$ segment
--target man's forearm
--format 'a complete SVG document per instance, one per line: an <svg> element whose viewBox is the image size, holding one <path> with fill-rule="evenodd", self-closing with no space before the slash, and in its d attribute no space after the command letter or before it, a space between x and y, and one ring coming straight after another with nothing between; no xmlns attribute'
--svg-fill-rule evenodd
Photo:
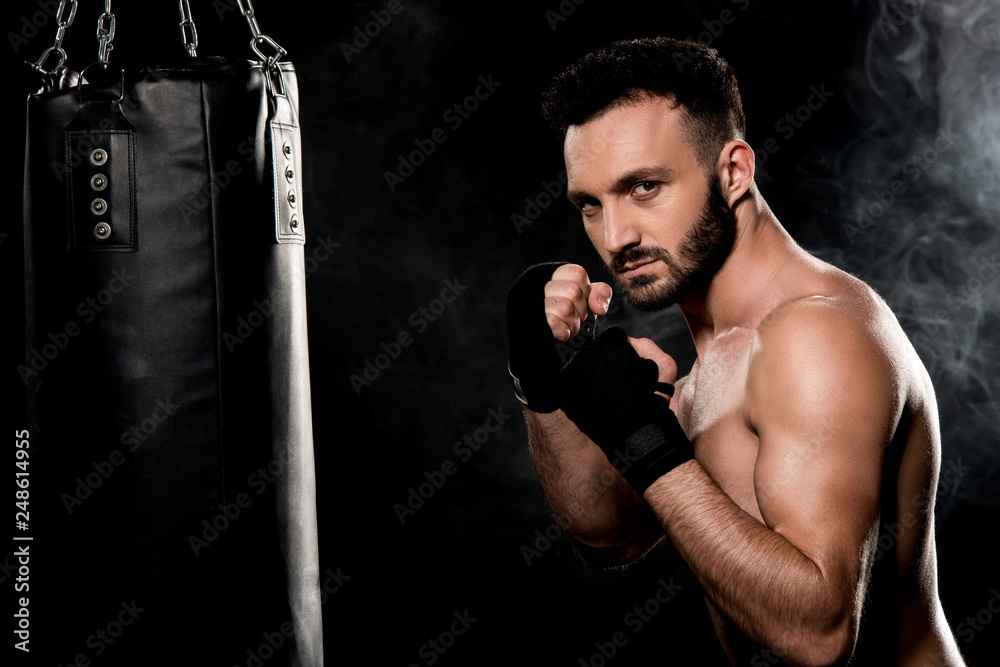
<svg viewBox="0 0 1000 667"><path fill-rule="evenodd" d="M563 520L570 535L586 545L597 547L619 547L628 543L642 543L629 552L643 553L663 535L651 519L646 504L615 470L602 451L579 430L560 410L546 415L525 410L531 455L543 489L553 512Z"/></svg>
<svg viewBox="0 0 1000 667"><path fill-rule="evenodd" d="M696 460L691 460L663 476L646 491L645 498L675 546L718 609L749 636L792 664L832 664L850 654L853 609L844 602L854 598L815 563L786 539L737 506L716 484Z"/></svg>

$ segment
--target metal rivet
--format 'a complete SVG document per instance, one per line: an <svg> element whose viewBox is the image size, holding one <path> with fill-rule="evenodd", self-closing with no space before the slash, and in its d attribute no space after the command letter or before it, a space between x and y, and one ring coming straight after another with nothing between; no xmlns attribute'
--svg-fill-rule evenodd
<svg viewBox="0 0 1000 667"><path fill-rule="evenodd" d="M106 177L102 174L95 174L91 179L90 183L93 190L98 191L104 190L107 186L108 182Z"/></svg>
<svg viewBox="0 0 1000 667"><path fill-rule="evenodd" d="M97 215L101 215L105 213L107 209L107 205L106 201L100 198L97 198L92 201L91 206L91 210L93 214Z"/></svg>
<svg viewBox="0 0 1000 667"><path fill-rule="evenodd" d="M299 223L297 219L293 217L290 222L290 227L294 230L295 230L299 227Z"/></svg>
<svg viewBox="0 0 1000 667"><path fill-rule="evenodd" d="M99 166L105 164L108 158L106 151L102 149L95 149L91 154L91 162L95 165Z"/></svg>
<svg viewBox="0 0 1000 667"><path fill-rule="evenodd" d="M292 149L290 145L286 142L283 146L282 150L285 156L290 156L292 152Z"/></svg>
<svg viewBox="0 0 1000 667"><path fill-rule="evenodd" d="M288 203L294 206L296 201L296 197L294 191L289 190L288 194L287 196Z"/></svg>
<svg viewBox="0 0 1000 667"><path fill-rule="evenodd" d="M111 229L110 225L105 222L101 222L96 225L93 231L94 235L97 239L102 240L107 239L111 233Z"/></svg>
<svg viewBox="0 0 1000 667"><path fill-rule="evenodd" d="M287 168L285 171L285 175L286 179L290 182L293 180L294 174L293 170L291 168Z"/></svg>

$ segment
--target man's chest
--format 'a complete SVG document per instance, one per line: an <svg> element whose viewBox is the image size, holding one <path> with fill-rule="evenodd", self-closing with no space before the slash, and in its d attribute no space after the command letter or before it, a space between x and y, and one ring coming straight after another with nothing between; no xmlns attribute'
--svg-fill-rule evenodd
<svg viewBox="0 0 1000 667"><path fill-rule="evenodd" d="M761 519L754 492L753 475L759 441L747 423L747 373L752 335L748 332L729 335L724 344L714 344L698 358L689 374L679 385L673 406L682 426L694 445L696 457L702 466L730 498L751 515Z"/></svg>

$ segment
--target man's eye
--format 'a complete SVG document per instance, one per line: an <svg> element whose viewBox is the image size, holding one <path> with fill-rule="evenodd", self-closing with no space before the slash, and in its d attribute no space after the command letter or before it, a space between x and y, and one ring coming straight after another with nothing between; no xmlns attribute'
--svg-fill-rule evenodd
<svg viewBox="0 0 1000 667"><path fill-rule="evenodd" d="M654 192L658 184L652 181L647 181L636 184L633 190L634 194L643 195L650 194Z"/></svg>
<svg viewBox="0 0 1000 667"><path fill-rule="evenodd" d="M580 202L579 207L580 211L585 215L591 215L595 213L599 208L599 204L592 200L587 200Z"/></svg>

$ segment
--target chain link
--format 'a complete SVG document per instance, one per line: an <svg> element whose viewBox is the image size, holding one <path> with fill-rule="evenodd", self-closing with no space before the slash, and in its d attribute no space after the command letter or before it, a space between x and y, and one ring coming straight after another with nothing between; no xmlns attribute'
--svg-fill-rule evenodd
<svg viewBox="0 0 1000 667"><path fill-rule="evenodd" d="M254 52L266 63L267 69L274 69L279 61L287 54L286 50L282 47L271 37L261 32L256 20L252 0L236 0L238 7L246 19L252 35L251 46ZM262 46L270 47L274 52L270 57L261 51Z"/></svg>
<svg viewBox="0 0 1000 667"><path fill-rule="evenodd" d="M63 16L67 2L67 0L61 0L55 17L58 25L61 28L66 28L73 24L77 10L77 0L70 0L69 16L65 19Z"/></svg>
<svg viewBox="0 0 1000 667"><path fill-rule="evenodd" d="M49 76L59 72L65 65L68 56L62 46L67 30L72 24L75 18L77 10L77 0L60 0L55 17L57 24L56 36L53 45L46 49L35 63L28 63L34 70L45 76ZM55 66L51 69L45 69L45 63L55 53L59 59ZM68 17L65 15L67 6L69 4L69 12Z"/></svg>
<svg viewBox="0 0 1000 667"><path fill-rule="evenodd" d="M115 17L111 10L111 0L105 0L105 6L104 13L99 17L97 27L97 38L99 41L98 62L103 65L108 62L108 58L113 48L113 41L115 33Z"/></svg>
<svg viewBox="0 0 1000 667"><path fill-rule="evenodd" d="M181 14L180 29L185 48L189 56L193 57L197 57L198 37L196 27L190 10L189 0L178 0L179 9Z"/></svg>

